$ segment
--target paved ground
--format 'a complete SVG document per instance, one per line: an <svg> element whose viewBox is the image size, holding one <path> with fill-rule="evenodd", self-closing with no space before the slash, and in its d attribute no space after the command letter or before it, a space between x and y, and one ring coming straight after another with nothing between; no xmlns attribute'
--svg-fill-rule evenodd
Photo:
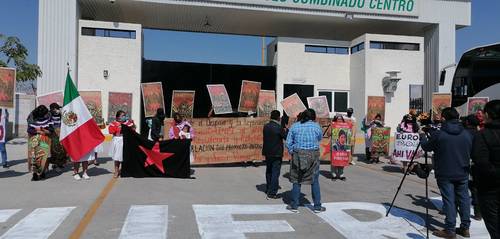
<svg viewBox="0 0 500 239"><path fill-rule="evenodd" d="M139 179L127 178L112 180L112 162L104 158L100 167L90 169L89 174L92 178L88 181L74 181L69 170L61 174L51 172L47 181L31 182L27 170L25 153L26 143L22 140L10 141L7 147L11 166L8 170L0 168L0 234L2 238L166 238L253 238L424 238L423 218L425 218L425 185L423 180L411 174L407 179L396 201L392 216L384 217L385 208L391 201L402 176L400 168L386 164L369 165L361 162L346 169L347 181L331 181L329 174L329 165L322 165L320 181L322 200L327 208L325 213L315 214L306 207L301 207L298 214L290 213L284 209L289 200L290 184L284 176L280 178L282 198L268 201L263 192L265 167L245 167L238 165L231 167L194 167L194 178L188 180L155 178ZM433 228L440 228L443 217L432 205L430 221ZM431 178L428 194L432 197L439 197L435 182ZM486 238L479 222L473 222L480 226L472 231L474 238ZM312 201L310 195L310 187L306 185L303 189L305 205ZM282 174L288 170L288 165L283 165Z"/></svg>

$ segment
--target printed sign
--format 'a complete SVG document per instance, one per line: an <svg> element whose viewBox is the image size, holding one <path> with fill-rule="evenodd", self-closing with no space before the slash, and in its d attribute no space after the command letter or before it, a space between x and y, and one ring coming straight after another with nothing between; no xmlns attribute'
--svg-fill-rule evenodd
<svg viewBox="0 0 500 239"><path fill-rule="evenodd" d="M297 94L298 93L295 93L287 97L282 101L280 102L284 110L288 116L292 118L296 118L298 114L306 110L305 106Z"/></svg>
<svg viewBox="0 0 500 239"><path fill-rule="evenodd" d="M220 84L215 84L217 85L207 85L207 87L210 97L213 109L215 114L224 114L231 113L233 112L231 103L228 94L224 85Z"/></svg>
<svg viewBox="0 0 500 239"><path fill-rule="evenodd" d="M258 106L257 111L257 115L260 117L269 117L272 111L277 109L275 91L273 90L261 90L259 94Z"/></svg>
<svg viewBox="0 0 500 239"><path fill-rule="evenodd" d="M442 110L446 108L451 106L451 94L445 93L446 94L440 93L433 93L432 100L432 120L435 121L440 121L441 119L441 114Z"/></svg>
<svg viewBox="0 0 500 239"><path fill-rule="evenodd" d="M329 109L328 102L326 96L319 96L317 97L307 97L308 106L315 111L318 118L329 118Z"/></svg>
<svg viewBox="0 0 500 239"><path fill-rule="evenodd" d="M172 118L174 113L179 113L183 118L188 119L193 118L194 104L195 95L195 91L186 91L174 90L172 96L171 116Z"/></svg>
<svg viewBox="0 0 500 239"><path fill-rule="evenodd" d="M415 153L420 140L420 138L419 134L415 133L396 133L395 135L395 139L393 157L395 160L406 161L410 161L411 159ZM422 149L420 149L415 157L418 158L419 156L423 154Z"/></svg>
<svg viewBox="0 0 500 239"><path fill-rule="evenodd" d="M367 109L368 107L367 115L367 119L366 117L367 122L374 120L375 116L378 114L380 114L382 118L381 119L382 123L384 121L385 117L385 97L383 96L368 96Z"/></svg>
<svg viewBox="0 0 500 239"><path fill-rule="evenodd" d="M476 112L480 110L484 110L484 108L486 104L489 100L489 97L468 97L467 108L468 111L467 111L469 115L471 114L475 114Z"/></svg>
<svg viewBox="0 0 500 239"><path fill-rule="evenodd" d="M351 154L351 150L352 142L351 144L352 134L352 126L351 122L333 122L331 126L331 166L348 166L350 160Z"/></svg>
<svg viewBox="0 0 500 239"><path fill-rule="evenodd" d="M130 116L132 115L132 93L113 92L109 92L108 99L108 122L111 122L116 119L116 112L120 110L124 111L125 112Z"/></svg>
<svg viewBox="0 0 500 239"><path fill-rule="evenodd" d="M161 82L154 82L152 83L141 83L142 94L143 98L144 110L145 117L152 117L156 115L157 108L161 108L165 109L164 102L163 90Z"/></svg>
<svg viewBox="0 0 500 239"><path fill-rule="evenodd" d="M59 104L61 107L63 104L63 95L62 91L55 91L57 92L52 92L50 93L38 96L37 97L37 105L44 105L49 108L50 104L55 103Z"/></svg>
<svg viewBox="0 0 500 239"><path fill-rule="evenodd" d="M389 155L390 133L390 127L376 127L371 129L371 141L372 143L371 148L371 152L372 156L378 157L383 156L387 156Z"/></svg>
<svg viewBox="0 0 500 239"><path fill-rule="evenodd" d="M100 91L81 90L83 91L79 91L79 93L88 109L94 119L98 125L102 125L104 124L104 120L102 112L102 104L101 91Z"/></svg>
<svg viewBox="0 0 500 239"><path fill-rule="evenodd" d="M0 107L11 108L15 107L14 106L15 88L16 80L16 69L10 68L0 67Z"/></svg>
<svg viewBox="0 0 500 239"><path fill-rule="evenodd" d="M261 82L256 82L243 80L241 88L239 104L238 109L239 112L257 112L257 108L261 86Z"/></svg>

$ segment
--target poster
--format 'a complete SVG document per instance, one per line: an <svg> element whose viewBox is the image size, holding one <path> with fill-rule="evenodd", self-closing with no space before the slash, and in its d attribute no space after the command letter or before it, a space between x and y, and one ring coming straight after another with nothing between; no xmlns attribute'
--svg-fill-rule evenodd
<svg viewBox="0 0 500 239"><path fill-rule="evenodd" d="M259 94L259 97L257 111L257 115L260 117L269 117L272 111L277 109L275 91L273 90L261 90Z"/></svg>
<svg viewBox="0 0 500 239"><path fill-rule="evenodd" d="M281 103L282 106L287 115L292 118L296 118L298 114L306 110L305 106L297 94L298 93L295 93L285 98Z"/></svg>
<svg viewBox="0 0 500 239"><path fill-rule="evenodd" d="M489 100L489 97L468 97L467 106L467 114L474 114L479 110L484 110L484 108L486 104Z"/></svg>
<svg viewBox="0 0 500 239"><path fill-rule="evenodd" d="M383 96L368 96L367 109L367 114L366 121L370 122L370 121L374 120L375 116L378 114L380 114L382 118L381 119L382 123L385 119L385 97Z"/></svg>
<svg viewBox="0 0 500 239"><path fill-rule="evenodd" d="M410 161L418 146L420 139L420 137L418 133L396 133L395 136L394 148L393 157L395 160L404 161ZM424 154L423 153L422 149L420 147L419 151L415 157L421 157L419 156Z"/></svg>
<svg viewBox="0 0 500 239"><path fill-rule="evenodd" d="M131 116L132 112L132 93L114 92L109 92L108 99L108 122L113 122L116 118L116 111L121 110L125 112L130 116Z"/></svg>
<svg viewBox="0 0 500 239"><path fill-rule="evenodd" d="M423 112L423 85L409 85L410 90L409 95L409 110L412 111L412 110L419 114Z"/></svg>
<svg viewBox="0 0 500 239"><path fill-rule="evenodd" d="M174 90L172 96L171 116L172 118L174 113L178 113L184 117L182 118L188 119L193 118L194 104L195 95L195 91L186 91Z"/></svg>
<svg viewBox="0 0 500 239"><path fill-rule="evenodd" d="M16 81L16 70L12 68L0 67L0 108L4 107L5 108L14 108L15 87Z"/></svg>
<svg viewBox="0 0 500 239"><path fill-rule="evenodd" d="M104 120L102 112L102 104L101 91L81 90L83 91L79 91L79 93L88 109L92 116L98 125L102 125L104 124Z"/></svg>
<svg viewBox="0 0 500 239"><path fill-rule="evenodd" d="M143 96L144 111L145 117L152 117L156 115L157 108L161 108L165 109L164 102L163 90L161 82L154 82L152 83L141 83L142 96Z"/></svg>
<svg viewBox="0 0 500 239"><path fill-rule="evenodd" d="M451 94L447 93L433 93L432 100L432 120L435 121L440 121L441 119L441 112L443 109L451 106Z"/></svg>
<svg viewBox="0 0 500 239"><path fill-rule="evenodd" d="M224 114L231 113L233 112L231 103L228 94L224 85L222 84L217 84L213 85L207 85L207 87L214 112L216 114Z"/></svg>
<svg viewBox="0 0 500 239"><path fill-rule="evenodd" d="M256 82L243 80L242 83L240 94L240 98L238 108L238 112L257 112L257 107L259 98L259 94L261 89L261 84L260 82Z"/></svg>
<svg viewBox="0 0 500 239"><path fill-rule="evenodd" d="M342 166L344 167L349 165L351 155L352 145L352 126L351 122L333 122L331 125L331 166Z"/></svg>
<svg viewBox="0 0 500 239"><path fill-rule="evenodd" d="M382 156L387 156L389 155L390 133L390 127L377 127L371 129L371 143L372 143L370 151L371 151L372 156L378 157Z"/></svg>
<svg viewBox="0 0 500 239"><path fill-rule="evenodd" d="M63 106L63 95L62 91L55 91L57 92L53 92L46 94L38 96L37 97L37 105L44 105L49 108L50 104L55 103L60 104L58 105Z"/></svg>
<svg viewBox="0 0 500 239"><path fill-rule="evenodd" d="M326 96L320 96L316 97L307 97L308 107L316 111L316 116L319 118L329 118L329 109L328 102Z"/></svg>

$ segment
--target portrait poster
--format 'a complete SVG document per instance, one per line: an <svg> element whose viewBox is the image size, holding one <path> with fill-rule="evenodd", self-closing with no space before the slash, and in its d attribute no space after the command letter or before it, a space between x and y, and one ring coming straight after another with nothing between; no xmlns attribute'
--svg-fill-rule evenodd
<svg viewBox="0 0 500 239"><path fill-rule="evenodd" d="M298 114L306 110L306 108L304 104L299 97L297 93L295 93L287 97L280 102L284 110L288 116L292 118L296 118Z"/></svg>
<svg viewBox="0 0 500 239"><path fill-rule="evenodd" d="M141 83L142 96L143 96L144 111L145 117L152 117L156 115L156 109L161 108L165 109L164 102L163 90L161 82L153 82L151 83Z"/></svg>
<svg viewBox="0 0 500 239"><path fill-rule="evenodd" d="M315 110L317 118L329 118L329 110L328 101L326 96L320 96L316 97L307 97L308 107L314 110Z"/></svg>
<svg viewBox="0 0 500 239"><path fill-rule="evenodd" d="M62 108L63 104L63 92L61 91L55 91L57 92L53 92L42 95L37 96L37 106L42 105L43 105L49 108L50 104L55 103L59 104Z"/></svg>
<svg viewBox="0 0 500 239"><path fill-rule="evenodd" d="M447 93L433 93L432 98L432 120L435 121L440 121L441 119L441 114L442 110L446 108L451 106L451 94Z"/></svg>
<svg viewBox="0 0 500 239"><path fill-rule="evenodd" d="M376 127L371 129L371 140L372 144L370 149L372 156L381 157L387 156L389 155L390 135L391 128L389 127Z"/></svg>
<svg viewBox="0 0 500 239"><path fill-rule="evenodd" d="M395 160L404 161L410 161L416 151L418 145L420 141L420 137L418 133L396 133L395 136L394 148L393 157ZM421 148L415 156L417 158L424 154Z"/></svg>
<svg viewBox="0 0 500 239"><path fill-rule="evenodd" d="M366 121L369 122L373 120L377 114L380 114L382 118L381 119L382 122L384 122L385 116L385 97L383 96L368 96L367 107L367 114Z"/></svg>
<svg viewBox="0 0 500 239"><path fill-rule="evenodd" d="M467 106L467 114L474 114L478 111L480 110L484 110L486 103L488 103L489 99L489 97L468 97Z"/></svg>
<svg viewBox="0 0 500 239"><path fill-rule="evenodd" d="M259 97L257 111L257 115L260 117L269 117L272 111L277 109L275 91L273 90L261 90L259 94Z"/></svg>
<svg viewBox="0 0 500 239"><path fill-rule="evenodd" d="M15 89L16 79L16 69L12 68L0 67L0 108L14 108Z"/></svg>
<svg viewBox="0 0 500 239"><path fill-rule="evenodd" d="M109 92L108 99L108 122L112 122L116 117L116 113L119 109L125 112L130 116L132 115L132 93L116 92Z"/></svg>
<svg viewBox="0 0 500 239"><path fill-rule="evenodd" d="M86 106L94 119L98 125L102 125L105 123L104 120L102 112L102 100L101 91L95 90L97 91L89 90L80 90L79 93Z"/></svg>
<svg viewBox="0 0 500 239"><path fill-rule="evenodd" d="M188 119L193 118L194 107L195 91L188 91L174 90L172 95L171 116L172 118L174 113L179 113L183 118L187 118Z"/></svg>
<svg viewBox="0 0 500 239"><path fill-rule="evenodd" d="M353 126L351 122L332 122L331 127L331 166L342 166L344 167L349 165L351 155L352 145L352 128Z"/></svg>
<svg viewBox="0 0 500 239"><path fill-rule="evenodd" d="M229 96L225 87L223 84L215 84L213 85L207 85L207 87L214 112L216 114L224 114L231 113L233 112L231 103L229 97Z"/></svg>
<svg viewBox="0 0 500 239"><path fill-rule="evenodd" d="M414 111L418 114L422 113L423 111L423 85L409 85L409 109L410 111Z"/></svg>
<svg viewBox="0 0 500 239"><path fill-rule="evenodd" d="M260 82L256 82L243 80L242 83L240 94L240 98L238 108L238 112L257 112L257 107L259 98L259 94L261 89L261 84Z"/></svg>

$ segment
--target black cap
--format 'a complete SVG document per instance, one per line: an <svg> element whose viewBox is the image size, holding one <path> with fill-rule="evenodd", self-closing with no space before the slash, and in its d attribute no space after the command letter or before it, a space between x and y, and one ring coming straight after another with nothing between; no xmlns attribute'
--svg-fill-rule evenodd
<svg viewBox="0 0 500 239"><path fill-rule="evenodd" d="M61 109L61 106L56 103L52 103L53 104L50 104L49 108L51 109L49 110L60 109Z"/></svg>

